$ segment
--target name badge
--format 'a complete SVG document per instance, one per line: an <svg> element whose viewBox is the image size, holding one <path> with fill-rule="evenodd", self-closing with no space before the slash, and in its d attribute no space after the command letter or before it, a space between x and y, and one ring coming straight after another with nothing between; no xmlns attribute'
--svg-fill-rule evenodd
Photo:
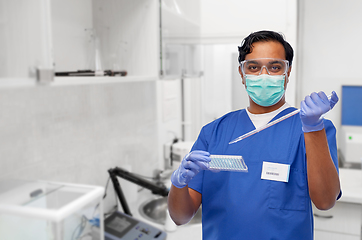
<svg viewBox="0 0 362 240"><path fill-rule="evenodd" d="M286 164L275 163L269 162L263 162L262 172L261 177L261 179L277 181L286 182L288 182L289 179L290 165Z"/></svg>

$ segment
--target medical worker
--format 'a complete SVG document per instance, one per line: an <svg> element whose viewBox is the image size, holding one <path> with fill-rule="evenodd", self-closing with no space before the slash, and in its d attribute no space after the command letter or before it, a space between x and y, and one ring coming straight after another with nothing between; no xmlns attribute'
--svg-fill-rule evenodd
<svg viewBox="0 0 362 240"><path fill-rule="evenodd" d="M341 194L338 172L336 137L336 130L331 121L322 118L337 103L338 97L334 91L329 100L324 92L312 93L301 102L301 112L250 137L232 144L228 142L256 128L296 110L285 101L285 93L292 67L293 49L280 33L269 31L254 32L246 37L239 48L239 72L249 97L249 107L229 113L203 127L189 154L184 157L179 167L171 176L172 184L168 199L169 213L176 224L180 225L188 223L202 204L202 218L203 240L228 240L235 239L256 240L279 239L308 240L313 239L313 226L312 203L319 209L325 210L332 208ZM248 168L248 172L209 171L210 154L221 155L242 155Z"/></svg>

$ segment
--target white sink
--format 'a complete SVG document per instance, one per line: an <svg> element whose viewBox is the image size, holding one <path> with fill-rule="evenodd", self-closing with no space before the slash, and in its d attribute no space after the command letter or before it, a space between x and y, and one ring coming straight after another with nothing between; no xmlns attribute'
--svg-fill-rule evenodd
<svg viewBox="0 0 362 240"><path fill-rule="evenodd" d="M155 198L147 200L143 203L141 204L139 208L139 212L141 216L149 221L163 225L165 224L166 219L167 201L167 197L158 197L160 198ZM200 224L202 220L201 207L199 210L193 218L187 225L198 224Z"/></svg>

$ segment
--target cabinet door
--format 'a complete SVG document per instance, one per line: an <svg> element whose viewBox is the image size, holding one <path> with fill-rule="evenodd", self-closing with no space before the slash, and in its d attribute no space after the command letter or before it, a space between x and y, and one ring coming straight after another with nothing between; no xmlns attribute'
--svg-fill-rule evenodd
<svg viewBox="0 0 362 240"><path fill-rule="evenodd" d="M314 235L314 240L351 240L360 240L360 237L355 235L350 235L346 234L329 232L317 230L315 230Z"/></svg>
<svg viewBox="0 0 362 240"><path fill-rule="evenodd" d="M359 237L361 233L361 205L357 204L337 202L335 206L331 209L327 211L321 211L317 209L313 206L314 218L314 230L320 230L328 232L339 233L343 233L349 235L354 235Z"/></svg>
<svg viewBox="0 0 362 240"><path fill-rule="evenodd" d="M22 79L35 78L36 74L36 69L40 67L49 68L53 68L53 61L51 51L51 42L50 11L50 0L27 0L29 1L15 0L10 1L4 0L0 0L0 78L15 79Z"/></svg>

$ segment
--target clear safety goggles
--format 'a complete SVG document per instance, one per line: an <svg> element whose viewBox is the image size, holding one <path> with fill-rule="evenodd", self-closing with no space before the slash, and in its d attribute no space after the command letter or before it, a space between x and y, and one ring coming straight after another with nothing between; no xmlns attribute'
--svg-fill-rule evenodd
<svg viewBox="0 0 362 240"><path fill-rule="evenodd" d="M265 68L268 74L271 75L282 75L287 73L289 67L289 63L287 60L272 58L260 58L256 59L251 59L240 62L241 69L243 74L246 75L258 75L262 74L263 68Z"/></svg>

